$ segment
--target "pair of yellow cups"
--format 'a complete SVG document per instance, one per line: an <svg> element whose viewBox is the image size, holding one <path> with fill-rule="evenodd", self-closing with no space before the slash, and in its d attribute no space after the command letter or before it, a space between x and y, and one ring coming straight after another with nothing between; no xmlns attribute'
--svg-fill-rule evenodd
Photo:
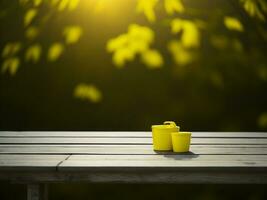
<svg viewBox="0 0 267 200"><path fill-rule="evenodd" d="M163 125L153 125L152 128L153 144L154 150L161 151L168 151L172 150L175 152L181 153L184 152L188 152L190 148L191 137L191 133L189 132L180 132L180 127L176 126L175 122L171 121L165 121Z"/></svg>

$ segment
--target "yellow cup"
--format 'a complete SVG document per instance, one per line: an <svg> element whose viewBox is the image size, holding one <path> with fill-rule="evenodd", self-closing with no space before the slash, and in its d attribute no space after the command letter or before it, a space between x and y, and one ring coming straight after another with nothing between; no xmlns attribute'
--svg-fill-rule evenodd
<svg viewBox="0 0 267 200"><path fill-rule="evenodd" d="M183 152L188 152L190 148L191 136L191 132L173 132L171 133L172 139L173 151L176 152L182 153Z"/></svg>
<svg viewBox="0 0 267 200"><path fill-rule="evenodd" d="M179 128L180 127L176 126L175 122L170 121L166 121L163 125L153 125L152 128L153 146L154 150L163 151L173 150L172 149L172 140L171 133L174 132L179 132Z"/></svg>

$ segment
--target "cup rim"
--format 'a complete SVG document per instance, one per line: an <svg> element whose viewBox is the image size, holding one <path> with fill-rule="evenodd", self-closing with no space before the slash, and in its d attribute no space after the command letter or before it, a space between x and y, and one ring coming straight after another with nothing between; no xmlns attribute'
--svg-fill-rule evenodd
<svg viewBox="0 0 267 200"><path fill-rule="evenodd" d="M177 136L190 136L193 134L191 132L187 131L180 131L182 132L178 131L180 132L173 132L170 134Z"/></svg>
<svg viewBox="0 0 267 200"><path fill-rule="evenodd" d="M175 126L175 127L168 125L152 125L152 130L153 128L162 129L173 129L178 130L181 128L179 126Z"/></svg>

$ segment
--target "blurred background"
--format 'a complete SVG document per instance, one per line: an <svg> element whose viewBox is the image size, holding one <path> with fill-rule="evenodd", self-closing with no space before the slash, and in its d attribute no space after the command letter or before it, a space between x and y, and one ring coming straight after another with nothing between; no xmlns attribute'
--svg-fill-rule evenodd
<svg viewBox="0 0 267 200"><path fill-rule="evenodd" d="M159 124L166 120L176 120L183 130L202 131L267 131L267 0L85 0L0 0L0 49L1 53L0 94L0 130L7 130L144 130L150 130L151 124ZM198 186L147 186L148 194L139 186L123 186L126 194L116 193L118 185L88 186L71 185L67 186L52 185L51 199L72 199L80 195L97 197L100 189L107 190L111 198L128 198L127 194L134 198L142 198L131 190L143 192L145 197L158 187L157 199L163 199L166 192L175 197L177 191L184 199L189 190L196 191L191 194L193 199L265 199L264 187L250 186L228 186L218 187L206 185ZM20 196L23 186L12 186L2 183L3 195L9 199L25 199ZM61 188L64 192L52 192ZM10 197L10 191L17 191Z"/></svg>
<svg viewBox="0 0 267 200"><path fill-rule="evenodd" d="M167 120L177 121L185 129L192 130L233 131L258 131L267 130L267 57L267 25L266 21L267 5L265 0L129 0L90 0L86 1L72 0L0 0L0 38L1 60L0 93L0 130L149 130L151 125Z"/></svg>

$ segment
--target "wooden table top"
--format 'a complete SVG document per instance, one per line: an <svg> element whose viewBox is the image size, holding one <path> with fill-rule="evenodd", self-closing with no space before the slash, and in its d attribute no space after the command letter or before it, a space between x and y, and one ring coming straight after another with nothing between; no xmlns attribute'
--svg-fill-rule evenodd
<svg viewBox="0 0 267 200"><path fill-rule="evenodd" d="M151 132L0 132L0 180L4 180L18 182L66 182L70 181L99 182L145 183L267 183L267 133L261 132L192 132L192 138L190 152L181 154L177 154L172 152L153 152Z"/></svg>

